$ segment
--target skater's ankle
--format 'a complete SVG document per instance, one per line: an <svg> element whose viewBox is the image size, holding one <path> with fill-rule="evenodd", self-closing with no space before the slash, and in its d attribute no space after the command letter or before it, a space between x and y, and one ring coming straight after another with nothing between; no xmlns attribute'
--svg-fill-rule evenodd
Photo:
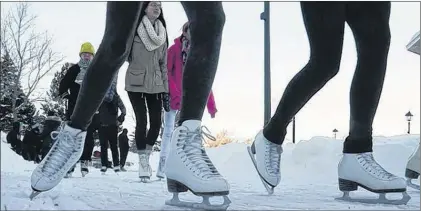
<svg viewBox="0 0 421 211"><path fill-rule="evenodd" d="M74 129L83 130L81 131L86 131L87 128L82 127L78 124L74 122L70 121L66 123L68 124L67 125L72 128Z"/></svg>
<svg viewBox="0 0 421 211"><path fill-rule="evenodd" d="M372 139L371 137L355 139L356 138L347 137L344 142L343 147L343 153L346 154L358 154L370 152L373 152L373 146Z"/></svg>
<svg viewBox="0 0 421 211"><path fill-rule="evenodd" d="M264 130L263 128L262 134L265 139L274 144L281 145L282 145L282 144L284 140L285 135L278 136L280 135L277 133L271 133L270 130L269 130L265 128Z"/></svg>

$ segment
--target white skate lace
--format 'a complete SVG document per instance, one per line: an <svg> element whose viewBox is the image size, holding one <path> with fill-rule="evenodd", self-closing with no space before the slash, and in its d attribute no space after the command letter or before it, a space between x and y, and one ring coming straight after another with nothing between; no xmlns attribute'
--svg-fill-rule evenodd
<svg viewBox="0 0 421 211"><path fill-rule="evenodd" d="M202 126L194 131L180 130L180 139L186 140L182 150L186 153L180 157L183 159L188 159L191 163L190 170L196 174L201 176L207 179L214 177L219 177L221 176L211 161L206 152L203 146L203 141L205 141L205 137L212 141L216 141L216 138L211 135L209 130L206 126Z"/></svg>
<svg viewBox="0 0 421 211"><path fill-rule="evenodd" d="M46 160L41 170L49 176L56 174L65 164L70 158L73 153L77 150L75 147L75 141L71 134L67 131L62 130L58 131L54 131L50 133L51 138L57 142L53 146L49 155L45 158Z"/></svg>
<svg viewBox="0 0 421 211"><path fill-rule="evenodd" d="M159 172L163 172L164 170L165 162L165 158L163 157L160 158Z"/></svg>
<svg viewBox="0 0 421 211"><path fill-rule="evenodd" d="M372 153L363 153L358 155L357 159L361 162L361 161L365 161L366 162L362 162L362 166L371 173L376 176L382 179L386 179L388 180L394 178L396 178L396 176L390 173L378 164L375 160Z"/></svg>
<svg viewBox="0 0 421 211"><path fill-rule="evenodd" d="M265 159L268 161L266 162L268 173L271 175L278 175L280 171L280 161L281 157L282 149L281 145L274 144L272 143L268 143L266 146L266 150L267 150L266 154L268 155L269 159Z"/></svg>

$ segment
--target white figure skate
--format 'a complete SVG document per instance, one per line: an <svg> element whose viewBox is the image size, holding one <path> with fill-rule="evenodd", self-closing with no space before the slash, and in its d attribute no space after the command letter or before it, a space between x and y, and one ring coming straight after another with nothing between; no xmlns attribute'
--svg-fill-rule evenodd
<svg viewBox="0 0 421 211"><path fill-rule="evenodd" d="M263 184L267 191L270 195L274 193L274 188L279 184L281 180L280 163L281 159L281 155L283 151L282 146L273 143L269 141L263 136L263 132L261 130L256 136L252 146L248 146L247 148L249 155L260 178Z"/></svg>
<svg viewBox="0 0 421 211"><path fill-rule="evenodd" d="M171 144L171 150L166 162L166 168L165 172L167 179L167 183L168 191L173 193L173 199L165 201L167 205L209 210L226 210L231 202L228 197L229 191L229 184L220 174L209 159L203 146L203 134L212 140L216 139L202 129L208 129L200 125L202 121L194 120L187 120L180 126L175 129L172 135ZM197 203L180 201L178 197L179 193L188 191L189 189L193 194L204 197L202 203ZM209 202L209 198L215 196L222 196L224 200L223 204L214 205Z"/></svg>
<svg viewBox="0 0 421 211"><path fill-rule="evenodd" d="M414 184L412 181L412 179L418 179L418 178L420 175L420 149L419 144L418 147L416 149L410 157L407 164L405 172L405 176L407 179L407 185L412 188L419 190L420 190L420 185Z"/></svg>
<svg viewBox="0 0 421 211"><path fill-rule="evenodd" d="M338 167L339 189L343 192L343 196L335 199L339 200L343 200L352 202L356 202L372 204L391 204L398 205L407 204L411 197L406 192L406 185L405 180L390 173L381 167L375 160L371 152L367 152L367 153L351 154L344 153L342 158L339 163ZM358 189L359 186L371 192L380 194L378 199L351 198L349 193ZM396 200L389 200L385 197L386 193L402 193L403 195L402 199Z"/></svg>
<svg viewBox="0 0 421 211"><path fill-rule="evenodd" d="M36 196L42 192L48 191L58 185L63 178L67 173L79 159L82 154L86 135L86 132L71 127L64 123L61 127L60 131L54 131L51 133L51 137L55 142L48 153L45 157L32 173L31 180L31 184L33 191L29 198L32 200Z"/></svg>
<svg viewBox="0 0 421 211"><path fill-rule="evenodd" d="M151 152L151 151L146 149L144 150L140 150L138 151L139 163L139 177L141 181L141 182L146 183L150 182L150 179L152 175L152 171L151 167L149 163L149 159Z"/></svg>

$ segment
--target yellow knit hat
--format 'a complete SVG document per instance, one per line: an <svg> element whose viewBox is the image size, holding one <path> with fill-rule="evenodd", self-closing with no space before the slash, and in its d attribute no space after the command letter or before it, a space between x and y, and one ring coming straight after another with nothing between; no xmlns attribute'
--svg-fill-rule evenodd
<svg viewBox="0 0 421 211"><path fill-rule="evenodd" d="M81 47L79 55L81 55L83 53L91 53L93 55L95 54L95 50L93 46L90 42L86 42L82 44Z"/></svg>

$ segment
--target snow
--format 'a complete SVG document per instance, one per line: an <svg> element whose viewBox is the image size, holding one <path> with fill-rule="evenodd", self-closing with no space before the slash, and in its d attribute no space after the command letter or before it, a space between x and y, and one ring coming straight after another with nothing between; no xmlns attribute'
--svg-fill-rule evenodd
<svg viewBox="0 0 421 211"><path fill-rule="evenodd" d="M297 144L285 144L282 159L282 180L272 196L268 196L249 159L245 143L235 143L216 148L208 149L208 153L216 166L229 181L231 185L230 197L232 203L228 210L263 210L286 209L345 210L349 209L358 210L420 210L420 192L408 187L408 193L412 198L407 205L370 205L337 201L333 199L341 195L337 186L337 165L342 151L342 141L324 137L315 137L310 140L298 142ZM129 154L128 160L136 164L128 168L129 172L122 172L117 175L109 170L106 175L101 175L98 169L91 168L91 172L83 179L77 170L72 178L63 180L57 187L50 191L39 195L31 202L28 197L31 191L30 184L30 175L36 164L25 161L11 150L7 144L1 141L1 210L92 210L96 209L117 210L181 210L185 209L165 205L164 201L170 198L165 182L159 181L147 184L139 183L137 177L137 154ZM416 147L420 140L420 135L403 135L391 137L376 137L374 143L374 154L377 160L388 170L403 177L407 159ZM200 202L200 198L184 192L179 198L187 200ZM376 197L376 195L362 190L350 194L362 197ZM159 153L154 153L151 159L154 171L157 167ZM401 197L401 194L390 194L390 198ZM2 140L6 136L2 133Z"/></svg>

